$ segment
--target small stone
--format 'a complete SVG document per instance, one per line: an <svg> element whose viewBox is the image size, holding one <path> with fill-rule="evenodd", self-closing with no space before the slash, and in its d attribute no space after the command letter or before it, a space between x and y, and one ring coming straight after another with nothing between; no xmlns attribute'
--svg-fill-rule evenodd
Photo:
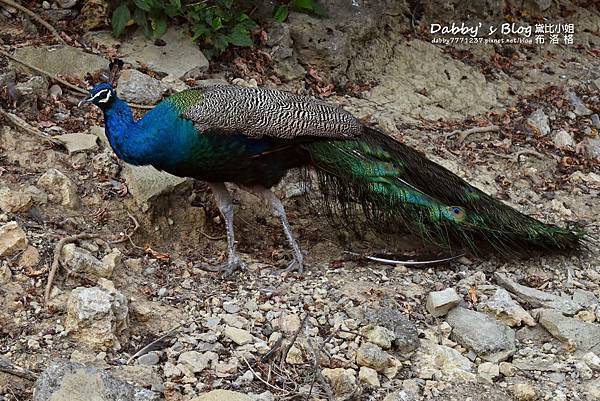
<svg viewBox="0 0 600 401"><path fill-rule="evenodd" d="M585 392L587 396L587 400L591 401L600 399L600 378L597 378L587 383L584 387L584 392Z"/></svg>
<svg viewBox="0 0 600 401"><path fill-rule="evenodd" d="M26 249L21 255L17 263L19 267L30 268L36 267L40 260L40 255L38 249L30 245Z"/></svg>
<svg viewBox="0 0 600 401"><path fill-rule="evenodd" d="M240 306L235 303L231 302L224 302L223 304L223 308L227 313L234 314L238 313L241 309Z"/></svg>
<svg viewBox="0 0 600 401"><path fill-rule="evenodd" d="M7 213L22 213L27 211L32 205L32 199L30 195L24 192L20 191L14 191L5 186L0 189L0 210Z"/></svg>
<svg viewBox="0 0 600 401"><path fill-rule="evenodd" d="M600 130L600 118L598 114L594 113L591 117L592 123L595 128Z"/></svg>
<svg viewBox="0 0 600 401"><path fill-rule="evenodd" d="M574 365L575 369L576 370L579 377L584 380L588 380L592 378L594 374L592 370L585 362L581 361L577 361Z"/></svg>
<svg viewBox="0 0 600 401"><path fill-rule="evenodd" d="M534 401L539 397L534 387L528 383L517 383L511 386L510 385L510 390L516 399L518 401Z"/></svg>
<svg viewBox="0 0 600 401"><path fill-rule="evenodd" d="M2 285L6 284L10 282L12 278L12 272L6 263L4 263L0 265L0 285Z"/></svg>
<svg viewBox="0 0 600 401"><path fill-rule="evenodd" d="M178 363L187 365L193 373L198 373L205 369L211 365L215 365L218 361L218 354L208 351L204 353L200 353L196 351L188 351L181 354L178 359Z"/></svg>
<svg viewBox="0 0 600 401"><path fill-rule="evenodd" d="M40 177L38 181L38 185L49 193L50 193L50 200L61 203L62 205L72 209L79 207L79 198L77 194L77 187L65 174L55 169L50 169Z"/></svg>
<svg viewBox="0 0 600 401"><path fill-rule="evenodd" d="M436 317L442 316L448 313L450 310L458 305L461 299L453 288L448 288L442 291L430 292L427 298L426 307L429 313Z"/></svg>
<svg viewBox="0 0 600 401"><path fill-rule="evenodd" d="M362 344L356 353L356 363L360 366L365 366L370 367L374 369L379 372L383 372L385 369L391 365L391 357L388 353L384 351L378 346L371 343L367 342Z"/></svg>
<svg viewBox="0 0 600 401"><path fill-rule="evenodd" d="M500 374L499 365L488 362L482 362L478 367L478 375L485 381L492 383Z"/></svg>
<svg viewBox="0 0 600 401"><path fill-rule="evenodd" d="M55 136L54 138L62 142L66 148L69 154L73 154L84 151L96 149L98 147L97 143L97 139L98 139L96 135L80 133L74 133L70 134L66 134Z"/></svg>
<svg viewBox="0 0 600 401"><path fill-rule="evenodd" d="M379 346L384 349L390 349L395 338L395 334L390 330L386 328L381 326L376 326L370 325L363 328L360 332L360 334L366 337L370 342Z"/></svg>
<svg viewBox="0 0 600 401"><path fill-rule="evenodd" d="M589 352L585 354L584 354L582 358L582 362L583 360L592 370L596 371L600 371L600 357L596 354L593 352Z"/></svg>
<svg viewBox="0 0 600 401"><path fill-rule="evenodd" d="M292 346L288 352L286 356L286 362L293 365L299 365L304 363L305 361L302 352L298 347L294 346Z"/></svg>
<svg viewBox="0 0 600 401"><path fill-rule="evenodd" d="M137 363L140 365L144 365L151 366L156 365L158 364L160 360L159 355L155 352L150 352L137 358Z"/></svg>
<svg viewBox="0 0 600 401"><path fill-rule="evenodd" d="M596 316L594 312L589 310L584 310L577 313L576 318L584 322L592 323L596 320Z"/></svg>
<svg viewBox="0 0 600 401"><path fill-rule="evenodd" d="M56 0L57 4L62 8L69 8L73 7L77 4L78 0Z"/></svg>
<svg viewBox="0 0 600 401"><path fill-rule="evenodd" d="M377 371L371 368L365 366L361 366L358 377L360 383L366 384L367 386L376 387L380 387L381 385L379 380Z"/></svg>
<svg viewBox="0 0 600 401"><path fill-rule="evenodd" d="M553 136L553 142L556 147L559 148L571 147L575 146L575 142L572 135L565 130L563 129L559 129L561 130L556 131Z"/></svg>
<svg viewBox="0 0 600 401"><path fill-rule="evenodd" d="M71 270L77 272L90 274L99 277L110 278L113 273L113 267L107 264L105 264L93 256L91 252L85 249L79 247L72 243L63 246L60 255L60 262Z"/></svg>
<svg viewBox="0 0 600 401"><path fill-rule="evenodd" d="M356 389L356 372L352 369L337 368L333 369L326 368L322 370L322 374L329 383L334 396L338 400L347 400L352 396Z"/></svg>
<svg viewBox="0 0 600 401"><path fill-rule="evenodd" d="M55 100L57 100L61 95L62 97L62 89L59 85L55 84L49 88L49 95Z"/></svg>
<svg viewBox="0 0 600 401"><path fill-rule="evenodd" d="M118 267L122 264L122 254L119 249L115 248L108 254L102 258L102 265L105 271L110 271L112 275L112 272Z"/></svg>
<svg viewBox="0 0 600 401"><path fill-rule="evenodd" d="M169 378L178 377L182 375L181 371L177 366L170 362L165 362L163 366L163 373L165 377Z"/></svg>
<svg viewBox="0 0 600 401"><path fill-rule="evenodd" d="M238 328L230 326L226 326L224 331L224 335L230 339L236 344L241 346L253 342L254 338L251 333L245 330Z"/></svg>
<svg viewBox="0 0 600 401"><path fill-rule="evenodd" d="M548 116L544 112L542 109L537 109L530 115L527 121L528 125L536 132L544 137L550 133L550 128Z"/></svg>
<svg viewBox="0 0 600 401"><path fill-rule="evenodd" d="M511 297L509 293L505 289L499 288L493 296L480 304L479 309L487 313L492 315L497 319L512 327L519 326L524 323L529 326L534 326L537 324L534 318L516 302Z"/></svg>
<svg viewBox="0 0 600 401"><path fill-rule="evenodd" d="M28 242L26 235L22 228L14 221L12 221L0 226L0 256L11 256L27 248Z"/></svg>
<svg viewBox="0 0 600 401"><path fill-rule="evenodd" d="M574 92L568 92L569 99L573 107L573 111L576 115L583 116L587 116L592 114L592 112L582 101Z"/></svg>
<svg viewBox="0 0 600 401"><path fill-rule="evenodd" d="M297 332L300 328L301 322L300 317L296 314L283 314L273 322L274 328L284 333L289 334L293 334Z"/></svg>
<svg viewBox="0 0 600 401"><path fill-rule="evenodd" d="M499 367L499 373L506 377L513 377L517 373L517 369L515 366L508 362L500 362Z"/></svg>
<svg viewBox="0 0 600 401"><path fill-rule="evenodd" d="M421 347L417 350L415 360L415 368L418 379L432 379L439 376L455 379L470 380L474 380L476 376L472 373L473 367L473 363L455 349L442 345L430 340L423 339L421 342Z"/></svg>

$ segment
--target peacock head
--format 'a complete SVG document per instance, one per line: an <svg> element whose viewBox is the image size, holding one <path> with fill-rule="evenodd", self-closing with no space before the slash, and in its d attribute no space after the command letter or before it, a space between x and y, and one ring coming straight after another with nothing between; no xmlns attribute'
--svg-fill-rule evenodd
<svg viewBox="0 0 600 401"><path fill-rule="evenodd" d="M94 104L103 110L105 110L110 107L110 106L116 98L116 93L112 85L106 82L102 82L93 87L89 92L88 96L79 103L79 106L88 103Z"/></svg>

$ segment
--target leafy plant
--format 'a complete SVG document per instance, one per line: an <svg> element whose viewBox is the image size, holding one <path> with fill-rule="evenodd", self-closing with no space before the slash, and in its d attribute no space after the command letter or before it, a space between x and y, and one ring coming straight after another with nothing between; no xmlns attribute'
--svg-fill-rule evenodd
<svg viewBox="0 0 600 401"><path fill-rule="evenodd" d="M314 14L322 17L326 17L327 13L324 7L315 0L292 0L287 4L282 4L275 7L273 15L274 19L280 22L284 22L287 18L289 14L290 9L297 11L302 12L309 14Z"/></svg>
<svg viewBox="0 0 600 401"><path fill-rule="evenodd" d="M250 0L199 0L195 1L169 0L119 0L113 12L112 19L112 32L115 37L121 36L127 26L136 25L141 28L147 37L160 38L166 31L168 21L174 19L184 20L189 25L193 40L200 43L206 56L211 58L220 54L231 45L238 46L253 46L252 32L258 25L249 15L254 2ZM314 0L291 0L286 4L282 4L275 7L273 17L276 21L286 21L290 10L298 11L322 16L326 15L325 9Z"/></svg>

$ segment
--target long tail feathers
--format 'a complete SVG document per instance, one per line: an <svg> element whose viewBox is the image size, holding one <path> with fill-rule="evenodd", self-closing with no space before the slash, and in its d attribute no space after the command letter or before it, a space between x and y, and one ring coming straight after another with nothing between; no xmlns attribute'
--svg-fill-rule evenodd
<svg viewBox="0 0 600 401"><path fill-rule="evenodd" d="M347 224L355 221L357 210L379 231L399 231L403 229L415 232L428 241L449 248L469 248L477 254L483 253L482 246L486 244L503 253L524 254L534 249L557 250L569 250L579 246L585 234L581 229L569 230L546 224L523 214L484 193L441 166L427 159L415 150L396 141L375 129L367 128L365 135L355 140L333 141L322 141L304 145L311 155L325 201L332 213L340 216Z"/></svg>

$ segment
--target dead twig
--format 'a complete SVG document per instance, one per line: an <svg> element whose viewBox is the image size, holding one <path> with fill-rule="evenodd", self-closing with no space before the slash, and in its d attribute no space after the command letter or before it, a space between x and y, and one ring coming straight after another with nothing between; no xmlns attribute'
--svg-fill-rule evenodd
<svg viewBox="0 0 600 401"><path fill-rule="evenodd" d="M100 235L96 234L81 233L79 234L63 238L57 244L54 251L54 255L45 290L44 296L44 300L46 304L48 303L50 294L52 287L53 282L60 263L59 261L61 252L64 245L75 242L79 240L88 240L95 239L100 237Z"/></svg>
<svg viewBox="0 0 600 401"><path fill-rule="evenodd" d="M128 216L132 221L134 223L134 227L130 233L121 234L123 237L120 239L113 241L109 241L109 244L112 245L122 243L128 240L132 245L135 248L140 249L144 249L133 242L132 237L137 231L140 227L140 225L138 221L135 216L133 216L128 210L127 212Z"/></svg>
<svg viewBox="0 0 600 401"><path fill-rule="evenodd" d="M500 131L500 127L495 125L483 127L475 127L464 130L455 130L445 135L445 141L457 135L457 142L462 143L470 135L478 133L492 132L496 132Z"/></svg>
<svg viewBox="0 0 600 401"><path fill-rule="evenodd" d="M294 333L291 340L290 344L284 349L282 356L282 360L286 360L285 359L290 350L294 344L300 332L301 332L305 325L306 321L308 317L308 314L305 314L305 315L301 321L299 327Z"/></svg>
<svg viewBox="0 0 600 401"><path fill-rule="evenodd" d="M279 387L273 385L266 381L261 377L256 372L252 367L245 357L242 355L240 355L248 367L249 369L256 378L264 384L273 389L279 391L283 393L283 395L287 395L291 394L291 393Z"/></svg>
<svg viewBox="0 0 600 401"><path fill-rule="evenodd" d="M517 152L517 153L514 158L515 162L518 163L520 162L520 157L525 155L534 156L538 158L539 159L544 159L544 155L543 155L538 152L534 150L524 150Z"/></svg>
<svg viewBox="0 0 600 401"><path fill-rule="evenodd" d="M0 116L2 116L12 125L16 128L20 129L25 132L32 135L36 136L54 145L60 146L64 146L63 142L50 136L35 128L19 117L16 114L10 113L0 108Z"/></svg>
<svg viewBox="0 0 600 401"><path fill-rule="evenodd" d="M0 357L0 372L10 374L31 381L36 381L38 377L37 374L25 368L20 367L16 365L4 358Z"/></svg>
<svg viewBox="0 0 600 401"><path fill-rule="evenodd" d="M226 237L225 235L219 236L212 236L208 234L203 231L200 231L201 234L205 237L210 240L216 241L218 240L222 240L226 239Z"/></svg>
<svg viewBox="0 0 600 401"><path fill-rule="evenodd" d="M17 3L11 0L0 0L0 2L5 4L18 10L26 14L42 25L55 36L58 41L67 46L67 44L55 28L39 16L39 15L20 4Z"/></svg>
<svg viewBox="0 0 600 401"><path fill-rule="evenodd" d="M146 354L154 350L159 349L160 343L172 335L182 324L179 324L155 340L151 342L142 348L129 358L125 365L129 365L133 360Z"/></svg>
<svg viewBox="0 0 600 401"><path fill-rule="evenodd" d="M283 341L284 337L282 336L278 338L278 339L268 352L260 358L261 363L265 363L269 361L277 352L280 348L283 343Z"/></svg>
<svg viewBox="0 0 600 401"><path fill-rule="evenodd" d="M333 401L334 397L331 389L329 385L326 381L321 372L320 365L320 355L323 350L326 343L330 341L333 336L335 335L336 331L333 331L323 342L320 347L316 347L310 338L307 338L308 345L310 346L313 353L314 358L313 367L313 378L306 400L310 400L316 379L321 385L326 393L328 401Z"/></svg>
<svg viewBox="0 0 600 401"><path fill-rule="evenodd" d="M73 84L46 71L23 61L17 58L4 50L0 49L0 54L28 68L46 76L50 79L75 91L87 95L89 91L85 89ZM128 103L130 107L139 109L143 109L148 110L154 108L154 105L144 105L133 103ZM6 0L0 0L1 2Z"/></svg>

